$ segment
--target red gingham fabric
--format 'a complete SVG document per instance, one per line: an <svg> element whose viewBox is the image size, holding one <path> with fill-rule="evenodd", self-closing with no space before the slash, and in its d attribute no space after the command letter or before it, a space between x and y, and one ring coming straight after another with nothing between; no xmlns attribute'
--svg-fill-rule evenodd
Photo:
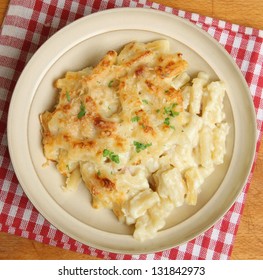
<svg viewBox="0 0 263 280"><path fill-rule="evenodd" d="M231 254L233 243L238 227L246 195L251 179L253 169L242 192L230 210L211 228L190 242L169 250L152 254L134 255L126 255L111 253L92 248L70 238L51 225L34 207L24 193L14 173L8 152L6 131L7 117L10 101L15 84L26 64L38 48L42 44L59 29L79 18L98 11L116 7L149 7L177 15L190 21L206 31L223 45L235 60L242 72L250 88L257 116L257 128L258 132L257 145L258 150L263 128L262 124L263 114L263 31L244 27L192 13L174 9L144 0L76 0L72 1L62 0L37 0L33 1L11 0L7 14L1 28L0 39L0 166L0 231L6 232L41 242L105 259L175 259L228 259Z"/></svg>

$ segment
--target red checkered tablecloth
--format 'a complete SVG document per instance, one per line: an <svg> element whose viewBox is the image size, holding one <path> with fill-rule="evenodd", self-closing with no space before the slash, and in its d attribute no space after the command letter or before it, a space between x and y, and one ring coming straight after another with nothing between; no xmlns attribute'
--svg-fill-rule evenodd
<svg viewBox="0 0 263 280"><path fill-rule="evenodd" d="M0 231L6 232L41 242L105 259L228 259L231 253L233 243L238 227L246 195L252 175L253 169L241 194L228 212L211 228L190 242L169 250L152 254L134 255L125 255L106 252L85 245L67 236L50 224L34 207L24 193L15 175L10 159L8 151L6 130L8 110L13 91L17 80L26 64L38 48L54 33L66 25L83 16L102 10L118 7L149 7L167 12L186 19L208 32L213 37L229 52L240 68L250 88L257 116L257 150L258 150L262 132L263 110L263 31L237 25L192 13L174 9L144 0L75 0L71 1L65 0L37 0L33 1L11 0L1 29L0 40Z"/></svg>

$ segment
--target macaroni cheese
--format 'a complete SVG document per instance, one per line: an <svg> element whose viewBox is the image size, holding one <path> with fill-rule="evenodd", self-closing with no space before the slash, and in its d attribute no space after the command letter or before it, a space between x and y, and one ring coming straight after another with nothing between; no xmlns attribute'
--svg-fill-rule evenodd
<svg viewBox="0 0 263 280"><path fill-rule="evenodd" d="M129 225L134 225L134 238L141 241L152 238L164 227L166 219L175 207L179 207L185 203L195 205L204 180L212 173L216 165L222 164L226 150L225 144L229 126L225 121L223 103L225 88L223 81L210 81L208 73L201 72L192 79L187 73L187 64L181 53L171 53L168 40L160 40L148 43L132 42L123 47L119 54L113 50L109 51L94 68L89 67L77 72L67 72L64 77L56 81L55 86L59 90L58 101L52 112L44 111L40 117L42 128L44 154L47 159L56 162L57 170L66 177L64 189L69 190L76 190L82 179L92 195L92 204L94 208L104 207L111 209L120 221Z"/></svg>

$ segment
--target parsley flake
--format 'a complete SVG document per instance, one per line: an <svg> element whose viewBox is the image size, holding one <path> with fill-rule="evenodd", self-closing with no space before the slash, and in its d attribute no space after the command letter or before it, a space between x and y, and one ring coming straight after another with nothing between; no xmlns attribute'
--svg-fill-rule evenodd
<svg viewBox="0 0 263 280"><path fill-rule="evenodd" d="M172 125L170 125L170 119L169 117L165 118L164 123L164 124L175 130L175 127Z"/></svg>
<svg viewBox="0 0 263 280"><path fill-rule="evenodd" d="M133 143L136 148L136 152L138 153L141 152L141 151L146 149L146 148L151 146L153 144L151 143L147 143L145 144L135 141Z"/></svg>
<svg viewBox="0 0 263 280"><path fill-rule="evenodd" d="M166 119L165 117L164 124L170 126L170 118L167 117Z"/></svg>
<svg viewBox="0 0 263 280"><path fill-rule="evenodd" d="M86 110L85 106L81 101L80 110L77 116L80 120L84 115L85 117L86 111Z"/></svg>
<svg viewBox="0 0 263 280"><path fill-rule="evenodd" d="M114 80L112 80L108 83L108 87L112 87L113 86Z"/></svg>
<svg viewBox="0 0 263 280"><path fill-rule="evenodd" d="M173 110L176 106L178 104L174 103L172 105L168 107L164 107L164 113L168 115L169 116L174 117L179 115L179 112Z"/></svg>
<svg viewBox="0 0 263 280"><path fill-rule="evenodd" d="M120 163L120 160L118 155L113 153L113 152L107 149L104 149L103 152L103 157L106 157L112 161L116 163Z"/></svg>
<svg viewBox="0 0 263 280"><path fill-rule="evenodd" d="M140 117L138 116L133 116L135 117L131 118L131 121L134 122L138 122L140 119Z"/></svg>
<svg viewBox="0 0 263 280"><path fill-rule="evenodd" d="M111 80L110 80L108 84L108 86L109 88L118 86L119 84L119 80L115 79Z"/></svg>
<svg viewBox="0 0 263 280"><path fill-rule="evenodd" d="M66 91L66 97L68 102L72 101L71 100L71 98L69 92L70 91Z"/></svg>

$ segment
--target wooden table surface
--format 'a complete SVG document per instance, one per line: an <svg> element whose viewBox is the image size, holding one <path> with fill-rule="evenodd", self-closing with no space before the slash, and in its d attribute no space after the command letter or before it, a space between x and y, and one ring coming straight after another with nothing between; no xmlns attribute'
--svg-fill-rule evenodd
<svg viewBox="0 0 263 280"><path fill-rule="evenodd" d="M261 144L253 177L252 183L249 189L242 217L235 241L231 259L263 259L263 192L262 188L263 176L263 148ZM263 29L263 18L262 14L263 8L263 0L200 0L179 0L175 1L171 0L156 0L155 2L174 7L180 9L205 15L242 25ZM33 241L19 237L4 233L0 233L0 259L77 259L81 260L90 259L95 259L89 256L46 245ZM9 2L8 0L0 0L0 24L1 24Z"/></svg>

